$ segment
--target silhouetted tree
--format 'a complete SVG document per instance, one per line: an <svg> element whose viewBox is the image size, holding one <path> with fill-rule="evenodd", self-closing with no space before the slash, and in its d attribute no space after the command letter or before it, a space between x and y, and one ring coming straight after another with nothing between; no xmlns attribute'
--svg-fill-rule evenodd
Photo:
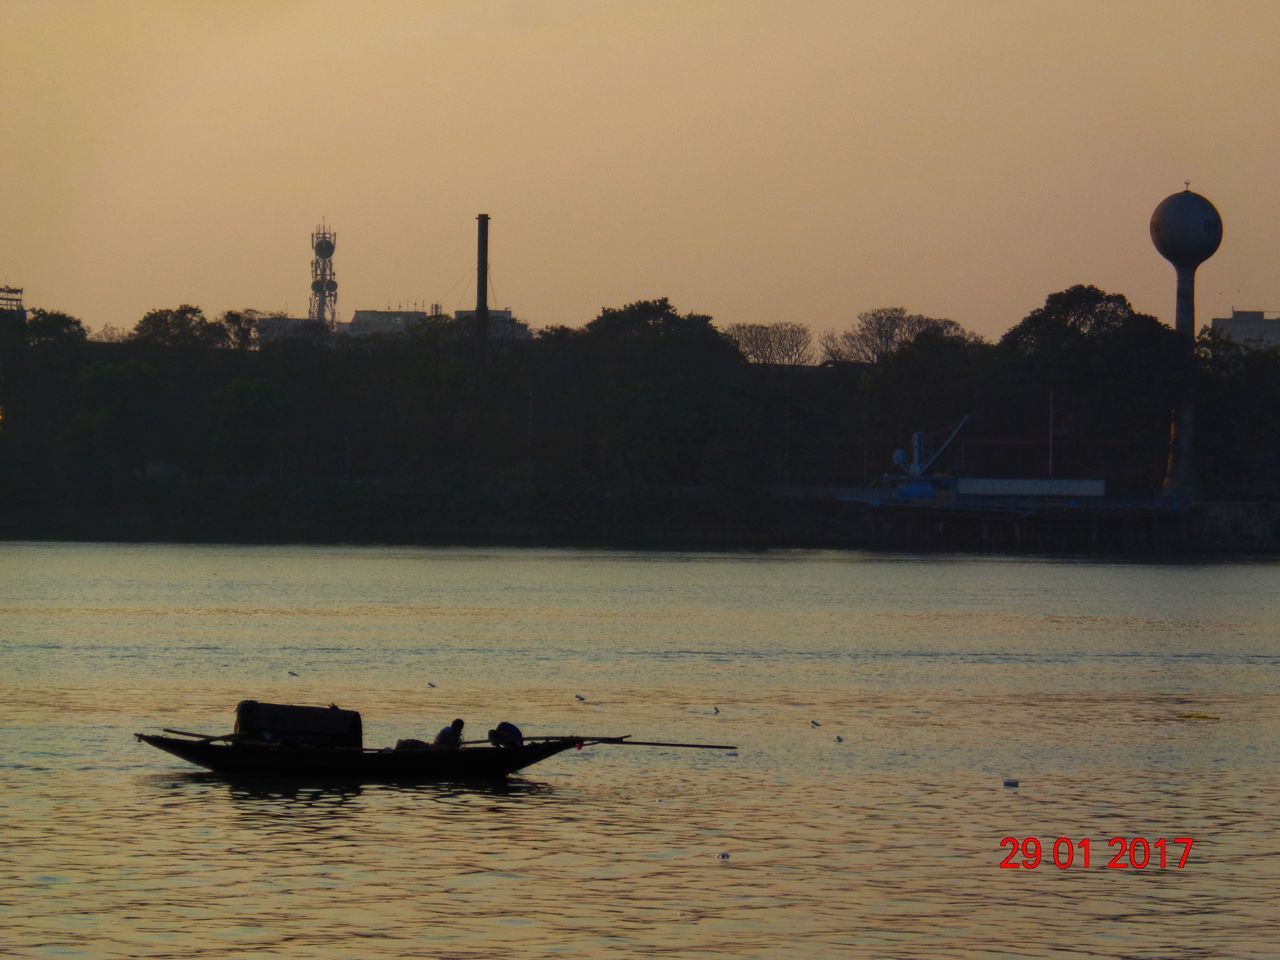
<svg viewBox="0 0 1280 960"><path fill-rule="evenodd" d="M711 316L692 313L681 315L665 297L654 300L637 301L620 308L603 308L600 314L586 325L585 332L591 336L613 340L647 337L678 336L718 336L711 324Z"/></svg>
<svg viewBox="0 0 1280 960"><path fill-rule="evenodd" d="M161 408L161 388L156 369L151 364L138 360L128 359L121 362L94 361L82 370L80 376L80 403L67 429L77 452L76 461L84 479L91 482L105 480L119 488L127 479L140 477L146 462L154 455L158 439L156 427Z"/></svg>
<svg viewBox="0 0 1280 960"><path fill-rule="evenodd" d="M208 320L199 307L184 304L176 308L150 310L136 325L129 338L131 342L167 347L225 347L228 342L227 330L219 323Z"/></svg>
<svg viewBox="0 0 1280 960"><path fill-rule="evenodd" d="M38 308L33 308L29 311L26 327L26 339L29 344L71 343L83 343L87 338L86 329L80 320L66 313Z"/></svg>
<svg viewBox="0 0 1280 960"><path fill-rule="evenodd" d="M1107 293L1091 285L1077 285L1065 290L1048 296L1043 307L1037 308L1004 335L999 342L1001 346L1026 355L1050 355L1063 350L1074 350L1089 344L1112 343L1122 337L1148 335L1161 326L1155 317L1137 312L1123 295Z"/></svg>
<svg viewBox="0 0 1280 960"><path fill-rule="evenodd" d="M1050 428L1057 476L1104 476L1112 493L1155 491L1163 472L1179 353L1173 332L1113 295L1084 286L1050 296L998 345L987 344L946 320L913 320L903 310L870 311L854 333L864 362L804 365L799 354L742 346L758 325L733 325L725 335L704 314L679 312L665 297L605 309L584 328L550 327L524 343L493 339L483 358L454 321L433 321L400 337L288 339L253 344L254 311L230 311L211 323L193 306L151 312L126 340L96 335L81 343L73 319L33 315L44 347L31 342L25 315L0 327L0 535L44 536L398 540L519 536L574 539L705 529L758 533L764 543L790 508L766 497L771 487L857 482L890 470L890 455L916 431L949 430L964 413L976 417L953 450L967 449L971 474L983 457L996 475L1044 475ZM1235 498L1280 494L1280 354L1244 350L1204 333L1197 357L1202 371L1196 456L1205 495ZM792 329L803 343L804 328L782 322L766 328L770 336Z"/></svg>
<svg viewBox="0 0 1280 960"><path fill-rule="evenodd" d="M209 444L215 468L234 476L255 477L263 475L274 461L283 439L279 434L279 421L296 414L269 381L261 378L240 376L215 391L208 400L207 409L210 423Z"/></svg>
<svg viewBox="0 0 1280 960"><path fill-rule="evenodd" d="M782 366L797 366L810 364L813 360L812 335L808 328L798 323L790 322L782 322L771 324L759 324L737 323L729 325L725 332L734 341L745 358L753 363Z"/></svg>
<svg viewBox="0 0 1280 960"><path fill-rule="evenodd" d="M705 474L707 445L725 426L727 394L723 385L744 363L733 341L715 329L709 316L695 313L681 314L665 298L636 302L619 309L607 308L583 329L583 360L590 375L592 460L610 481L631 484L687 484L696 482Z"/></svg>
<svg viewBox="0 0 1280 960"><path fill-rule="evenodd" d="M820 337L819 346L825 360L836 362L854 362L874 364L882 362L926 333L961 340L981 340L954 321L907 313L902 307L887 307L860 313L854 326L842 332L827 331Z"/></svg>
<svg viewBox="0 0 1280 960"><path fill-rule="evenodd" d="M106 324L100 329L89 334L89 340L102 343L122 343L128 341L130 336L130 332L110 324Z"/></svg>
<svg viewBox="0 0 1280 960"><path fill-rule="evenodd" d="M1044 434L1051 391L1057 472L1108 477L1112 489L1147 493L1159 487L1168 453L1168 431L1181 365L1175 333L1152 316L1135 311L1123 295L1107 293L1093 286L1079 285L1048 296L1043 307L1037 308L1001 338L999 348L1006 358L1002 383L1011 420L1020 421L1025 434Z"/></svg>
<svg viewBox="0 0 1280 960"><path fill-rule="evenodd" d="M223 329L227 345L236 350L249 350L257 344L257 321L263 314L253 309L227 310L217 318L217 324Z"/></svg>
<svg viewBox="0 0 1280 960"><path fill-rule="evenodd" d="M1197 356L1201 372L1197 394L1197 425L1194 455L1198 482L1205 498L1234 500L1280 498L1280 418L1275 415L1280 406L1280 348L1247 348L1209 328L1197 338Z"/></svg>

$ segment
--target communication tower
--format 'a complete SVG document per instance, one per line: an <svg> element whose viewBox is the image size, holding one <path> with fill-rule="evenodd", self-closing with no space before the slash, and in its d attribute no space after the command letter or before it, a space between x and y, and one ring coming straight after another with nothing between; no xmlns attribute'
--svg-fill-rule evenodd
<svg viewBox="0 0 1280 960"><path fill-rule="evenodd" d="M309 320L322 322L332 330L336 322L336 303L338 286L335 275L332 259L336 246L336 234L322 221L311 236L311 246L313 251L311 291L308 315Z"/></svg>

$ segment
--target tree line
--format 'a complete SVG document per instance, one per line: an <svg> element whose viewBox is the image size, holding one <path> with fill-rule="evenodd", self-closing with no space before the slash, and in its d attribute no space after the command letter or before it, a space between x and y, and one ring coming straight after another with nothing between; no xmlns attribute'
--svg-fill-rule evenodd
<svg viewBox="0 0 1280 960"><path fill-rule="evenodd" d="M256 310L228 311L212 320L191 304L150 311L131 329L90 336L79 319L44 308L4 319L0 345L0 535L352 540L596 539L601 531L693 527L735 532L777 528L771 505L787 489L871 485L893 471L892 456L915 432L946 433L966 414L972 419L937 468L974 476L1102 477L1115 495L1152 496L1158 492L1168 456L1169 423L1184 362L1172 331L1116 294L1080 285L1054 294L993 343L948 320L887 308L863 312L845 329L814 337L799 323L717 325L709 315L681 312L664 297L606 309L583 327L550 326L526 341L477 339L472 322L434 317L394 337L335 338L303 326L303 336L262 339ZM1195 461L1204 498L1261 499L1280 496L1280 351L1246 350L1206 332L1198 339L1193 371L1199 414Z"/></svg>

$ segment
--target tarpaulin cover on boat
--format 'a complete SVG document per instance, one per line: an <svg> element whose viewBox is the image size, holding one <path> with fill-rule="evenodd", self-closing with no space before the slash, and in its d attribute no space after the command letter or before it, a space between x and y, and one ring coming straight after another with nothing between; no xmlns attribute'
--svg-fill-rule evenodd
<svg viewBox="0 0 1280 960"><path fill-rule="evenodd" d="M283 743L331 747L362 747L362 723L359 712L340 709L335 706L317 707L264 703L246 699L236 706L235 734Z"/></svg>

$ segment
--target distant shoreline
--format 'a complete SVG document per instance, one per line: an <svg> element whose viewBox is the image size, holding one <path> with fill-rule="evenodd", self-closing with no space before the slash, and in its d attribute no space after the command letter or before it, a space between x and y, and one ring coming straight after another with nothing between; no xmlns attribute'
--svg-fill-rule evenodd
<svg viewBox="0 0 1280 960"><path fill-rule="evenodd" d="M457 510L373 510L358 519L346 512L323 516L295 503L296 511L260 509L229 520L225 513L175 510L176 504L151 504L101 517L6 518L0 526L0 541L258 545L480 547L651 550L687 552L750 551L799 549L935 553L1120 557L1150 560L1165 557L1280 557L1280 503L1203 503L1175 513L1101 511L1084 509L1033 516L935 508L881 506L808 498L752 497L741 498L632 496L563 502L485 504L476 500Z"/></svg>

